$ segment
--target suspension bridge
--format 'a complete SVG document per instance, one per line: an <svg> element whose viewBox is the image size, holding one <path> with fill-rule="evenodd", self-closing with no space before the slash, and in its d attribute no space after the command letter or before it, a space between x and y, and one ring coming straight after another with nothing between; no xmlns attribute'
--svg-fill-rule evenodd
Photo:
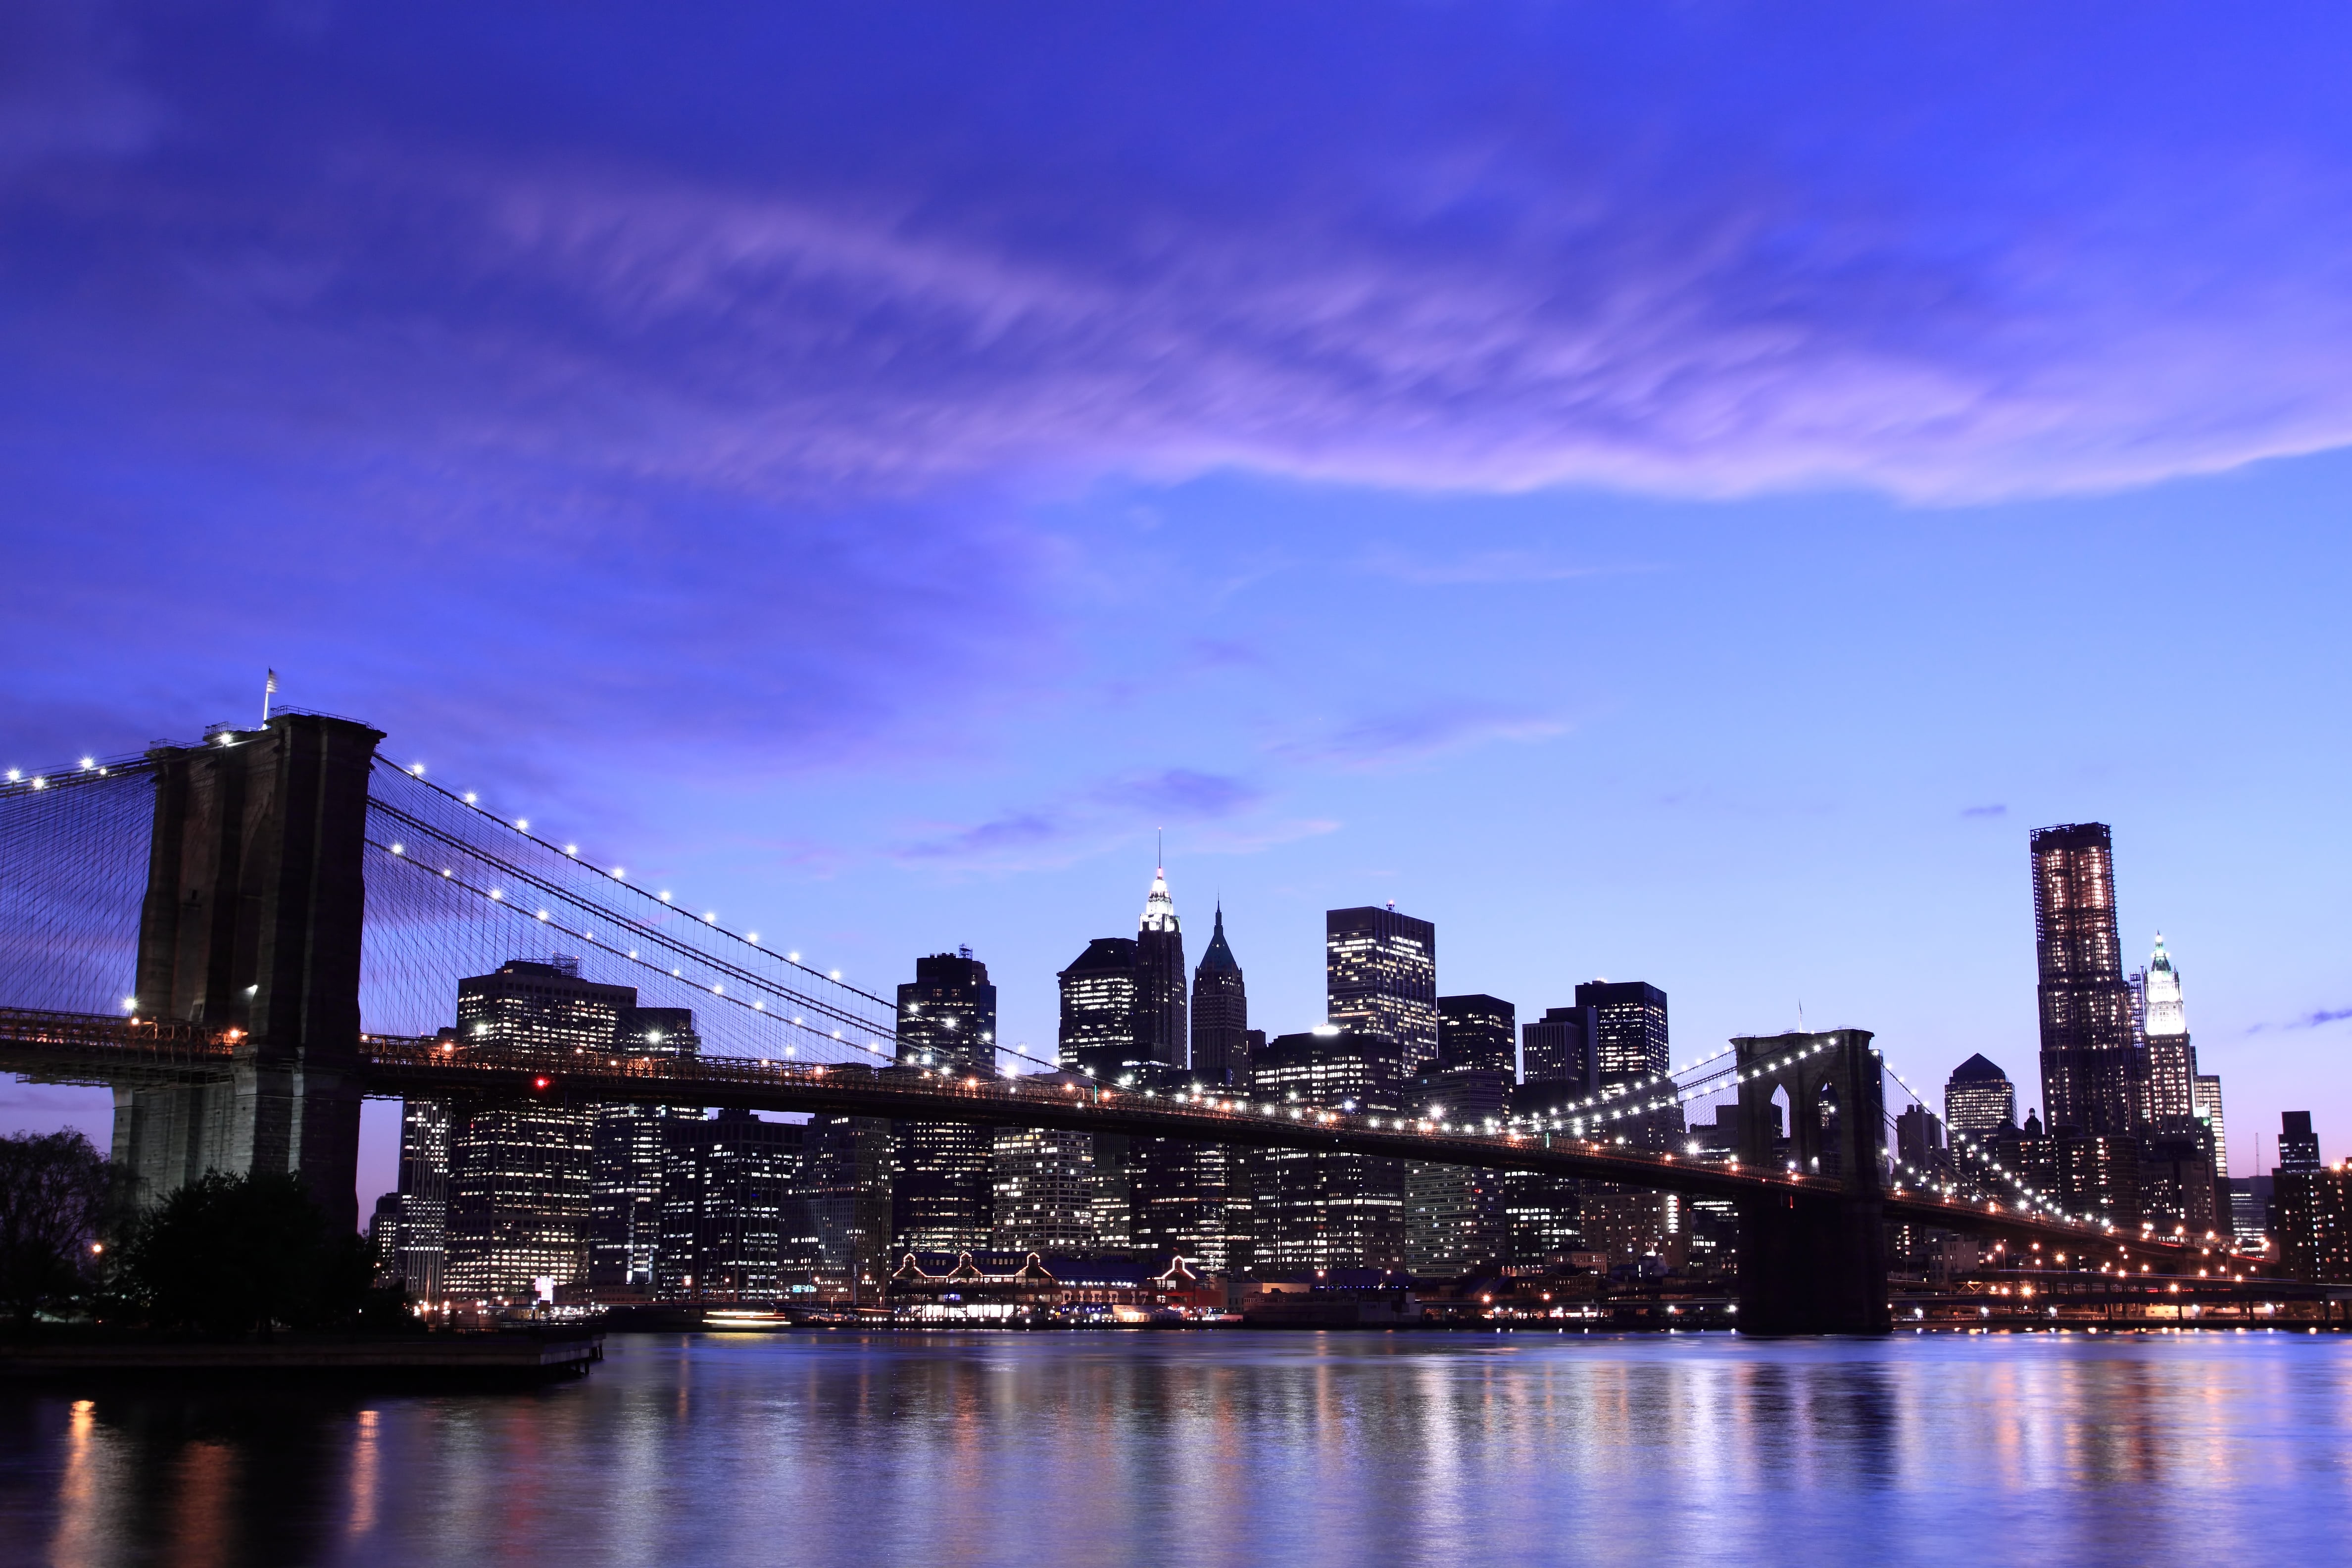
<svg viewBox="0 0 2352 1568"><path fill-rule="evenodd" d="M1885 1066L1867 1030L1745 1037L1690 1067L1542 1113L1470 1122L1261 1100L1231 1086L1133 1087L1060 1074L964 1075L896 1060L894 1005L602 858L379 754L382 731L334 715L285 710L254 729L217 726L204 738L0 782L0 1068L40 1081L106 1085L115 1096L114 1158L155 1194L212 1169L297 1172L340 1222L355 1226L359 1105L367 1096L679 1104L1053 1128L1547 1173L1734 1202L1738 1215L1741 1326L1760 1332L1876 1332L1889 1327L1886 1233L1891 1223L1974 1233L2125 1271L2247 1270L2211 1237L2163 1237L2064 1208L1969 1144L1978 1179L1960 1184L1890 1161ZM695 1008L701 1047L693 1055L633 1056L465 1039L448 1026L458 980L517 957L562 951L657 1005ZM1738 1127L1731 1157L1709 1160L1628 1135L1673 1110L1713 1099Z"/></svg>

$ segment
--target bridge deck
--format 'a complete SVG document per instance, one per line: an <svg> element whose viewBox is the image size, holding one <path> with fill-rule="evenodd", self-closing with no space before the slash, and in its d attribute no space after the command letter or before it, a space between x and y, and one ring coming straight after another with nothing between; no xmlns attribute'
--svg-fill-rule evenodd
<svg viewBox="0 0 2352 1568"><path fill-rule="evenodd" d="M369 1036L361 1038L354 1071L369 1095L673 1104L1050 1128L1258 1147L1316 1150L1493 1169L1534 1171L1697 1195L1831 1201L1844 1190L1835 1177L1721 1166L1545 1131L1472 1132L1383 1114L1345 1114L1226 1093L1175 1094L1009 1079L961 1078L917 1069L768 1060L720 1056L628 1058L474 1047L433 1039ZM0 1068L55 1082L178 1081L227 1073L238 1061L239 1042L188 1026L0 1008ZM1896 1190L1883 1199L1888 1220L2086 1247L2094 1244L2178 1266L2210 1254L2200 1246L2053 1221L1998 1205Z"/></svg>

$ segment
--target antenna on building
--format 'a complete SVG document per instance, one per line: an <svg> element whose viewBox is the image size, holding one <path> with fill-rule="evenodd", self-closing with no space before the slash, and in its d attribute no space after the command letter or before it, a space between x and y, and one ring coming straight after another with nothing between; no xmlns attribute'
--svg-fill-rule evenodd
<svg viewBox="0 0 2352 1568"><path fill-rule="evenodd" d="M1155 829L1155 858L1156 868L1164 871L1165 859L1164 853L1164 826Z"/></svg>

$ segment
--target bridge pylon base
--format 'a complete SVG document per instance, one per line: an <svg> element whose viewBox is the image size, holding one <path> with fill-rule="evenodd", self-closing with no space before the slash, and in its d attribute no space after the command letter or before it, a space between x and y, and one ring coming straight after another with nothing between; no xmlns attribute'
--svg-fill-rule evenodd
<svg viewBox="0 0 2352 1568"><path fill-rule="evenodd" d="M1841 1197L1770 1194L1741 1198L1739 1209L1739 1331L1745 1335L1887 1334L1891 1330L1884 1226L1876 1204Z"/></svg>

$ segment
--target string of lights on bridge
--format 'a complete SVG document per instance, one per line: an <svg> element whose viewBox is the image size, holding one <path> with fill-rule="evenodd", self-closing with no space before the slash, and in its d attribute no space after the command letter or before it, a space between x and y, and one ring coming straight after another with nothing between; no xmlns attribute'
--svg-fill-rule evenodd
<svg viewBox="0 0 2352 1568"><path fill-rule="evenodd" d="M593 857L583 860L578 843L558 844L530 832L528 817L504 818L481 805L478 791L454 791L428 778L425 763L413 763L398 771L453 803L465 805L485 819L606 878L615 886L673 910L679 908L669 890L651 891L628 881L625 867L617 863L601 869ZM803 963L797 952L778 952L773 947L761 944L757 931L740 932L719 923L716 910L706 910L699 919L711 931L741 943L769 958L779 959L812 976L826 979L887 1008L891 1003L845 983L839 969L822 971Z"/></svg>

